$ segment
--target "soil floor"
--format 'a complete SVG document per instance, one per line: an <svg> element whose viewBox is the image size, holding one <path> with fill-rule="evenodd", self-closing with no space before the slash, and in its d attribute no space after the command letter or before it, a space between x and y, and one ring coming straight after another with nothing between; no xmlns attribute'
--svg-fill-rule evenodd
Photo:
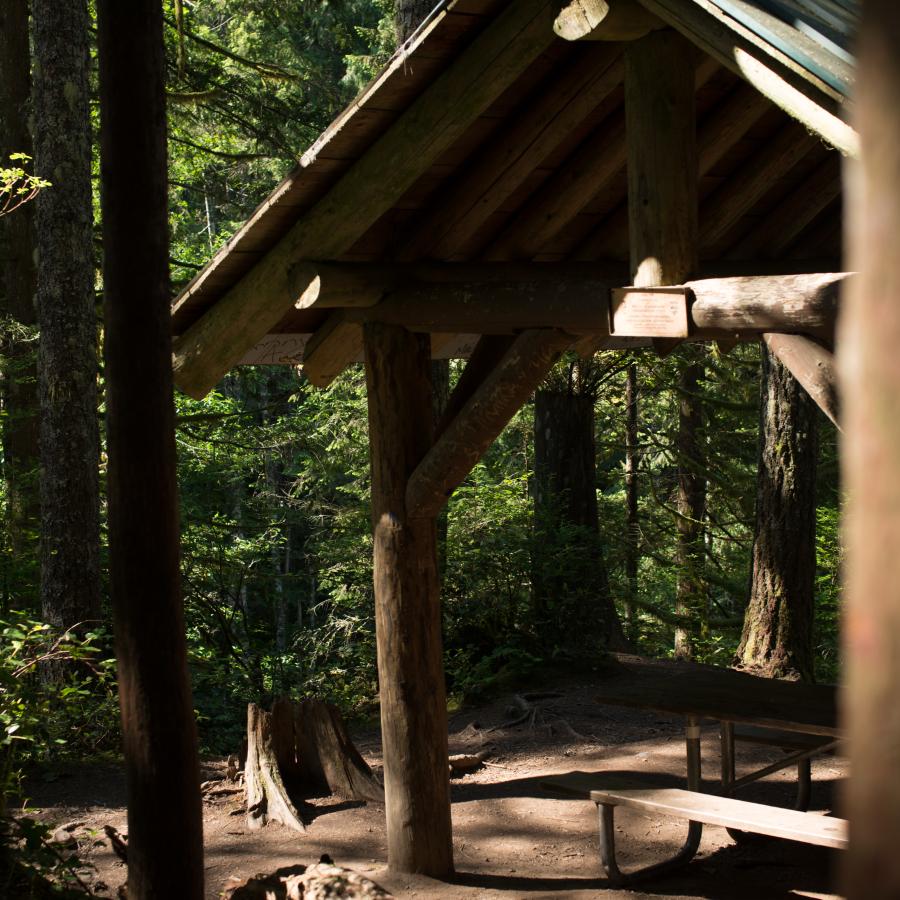
<svg viewBox="0 0 900 900"><path fill-rule="evenodd" d="M317 799L315 819L305 835L274 825L253 832L246 826L242 792L205 794L204 806L207 898L218 898L227 879L269 872L286 865L315 862L326 852L338 863L368 876L399 897L510 900L514 898L744 898L758 900L835 897L837 852L785 841L760 839L737 844L723 828L706 826L699 854L687 868L628 890L610 890L600 871L596 809L590 802L553 796L539 786L547 775L578 770L639 774L662 786L683 786L685 762L682 721L664 715L602 705L602 674L573 681L556 679L529 689L556 694L533 702L538 712L516 725L503 724L521 717L512 694L450 717L450 753L492 750L487 766L452 782L454 849L457 873L452 883L388 872L383 805ZM99 896L112 897L127 875L104 834L104 825L126 832L124 775L119 768L95 766L64 771L53 783L32 782L28 806L53 826L73 823L81 857L95 867L89 876ZM616 822L621 867L645 865L675 853L687 830L684 822L618 811ZM833 811L847 767L845 759L828 755L813 762L813 810ZM796 772L791 768L743 791L743 798L784 806L792 806ZM718 729L712 724L702 730L703 771L712 786L719 770ZM738 769L775 760L782 751L743 744L738 748ZM381 765L378 734L356 734L358 747L375 770ZM205 761L203 778L223 777L225 762ZM173 823L172 841L178 841L177 823Z"/></svg>

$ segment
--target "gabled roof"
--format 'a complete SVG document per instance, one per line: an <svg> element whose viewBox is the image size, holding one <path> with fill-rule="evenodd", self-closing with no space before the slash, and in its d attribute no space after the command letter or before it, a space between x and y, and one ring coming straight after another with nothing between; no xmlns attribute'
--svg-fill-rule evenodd
<svg viewBox="0 0 900 900"><path fill-rule="evenodd" d="M193 280L173 303L173 326L177 336L201 321L206 312L225 298L239 311L239 297L264 290L287 259L337 259L343 261L602 261L624 267L628 260L622 43L556 39L550 27L557 8L545 0L446 0L394 56L381 73L306 152L297 167ZM769 0L642 0L665 23L676 27L701 49L695 82L700 172L700 260L738 269L741 261L779 260L794 270L840 256L840 155L827 142L853 152L855 134L839 120L852 72L849 64L803 32L799 19L791 24L768 11ZM266 333L310 333L317 329L326 313L294 309L282 282L274 292L265 323L255 314L240 326L262 337ZM853 11L848 0L776 0L782 7ZM423 142L422 128L436 134L411 164L401 159L405 136ZM508 45L490 43L503 22L519 17L524 22ZM472 59L482 67L471 88L456 75ZM340 221L335 203L353 220L333 235L333 222ZM804 120L798 123L747 81ZM248 357L231 353L228 366ZM270 269L276 249L281 267Z"/></svg>

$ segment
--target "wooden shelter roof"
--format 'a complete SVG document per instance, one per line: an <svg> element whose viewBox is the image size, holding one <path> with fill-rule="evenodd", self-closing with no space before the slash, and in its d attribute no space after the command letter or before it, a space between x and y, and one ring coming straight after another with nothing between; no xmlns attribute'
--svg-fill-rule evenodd
<svg viewBox="0 0 900 900"><path fill-rule="evenodd" d="M224 299L260 289L265 258L280 254L282 266L316 258L353 262L578 262L626 283L629 248L626 191L623 44L607 41L565 41L553 35L551 25L560 6L538 0L449 0L441 3L380 74L307 150L301 161L173 302L173 331L177 337L204 327L206 314ZM676 27L697 46L696 90L701 268L720 273L759 271L835 271L841 255L840 153L855 153L855 134L841 119L851 67L799 29L746 0L641 0L664 24ZM324 322L329 310L296 308L275 296L264 327L249 318L246 327L260 333L244 351L231 350L229 363L276 360L261 342L265 334L311 334ZM404 180L394 169L408 165L387 152L424 123L423 110L443 109L444 118L455 115L454 104L483 104L424 154L419 170ZM484 85L474 101L452 78L478 46L483 69L478 77L499 85L487 103ZM529 7L548 34L529 21L505 46L492 49L491 35L514 7ZM358 217L343 243L329 234L339 193L347 217ZM747 26L751 15L777 31L777 41ZM527 63L508 61L516 41L530 49Z"/></svg>

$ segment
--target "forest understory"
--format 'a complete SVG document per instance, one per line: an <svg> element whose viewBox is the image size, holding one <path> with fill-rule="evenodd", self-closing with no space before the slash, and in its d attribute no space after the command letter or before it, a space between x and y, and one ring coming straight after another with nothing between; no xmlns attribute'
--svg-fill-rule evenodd
<svg viewBox="0 0 900 900"><path fill-rule="evenodd" d="M204 825L206 897L215 900L226 885L286 866L315 863L326 853L338 864L368 877L398 897L443 898L658 898L836 898L833 870L837 852L788 842L759 840L739 845L721 828L706 827L699 856L684 870L625 892L608 889L600 871L595 807L589 802L557 798L539 787L543 776L577 770L639 773L666 787L683 783L684 760L683 725L677 718L602 705L603 673L574 680L544 680L519 688L518 697L533 691L535 715L512 726L503 724L519 718L514 692L458 712L450 720L450 753L489 752L483 768L452 780L454 843L457 877L452 883L387 872L383 805L344 802L332 797L311 800L316 815L306 835L273 824L255 832L247 828L242 791L225 780L226 760L214 758L204 760ZM127 835L124 774L118 766L102 763L61 768L52 779L28 782L28 804L37 818L75 840L84 868L82 876L99 897L115 897L127 869L112 850L105 826ZM621 812L617 817L617 840L623 866L648 864L672 854L684 840L684 822ZM813 762L813 810L830 810L837 801L847 762L837 757L826 757ZM793 803L794 769L774 775L746 793L747 798L788 807ZM706 783L713 787L719 764L717 730L712 726L703 729L703 765ZM359 730L353 737L376 773L380 768L380 739L377 730ZM743 765L771 763L779 750L743 747L738 761ZM172 841L178 841L177 824L173 822Z"/></svg>

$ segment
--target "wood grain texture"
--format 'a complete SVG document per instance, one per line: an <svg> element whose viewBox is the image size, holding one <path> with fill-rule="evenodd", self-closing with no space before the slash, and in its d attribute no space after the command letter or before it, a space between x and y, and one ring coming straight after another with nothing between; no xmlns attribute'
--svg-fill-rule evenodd
<svg viewBox="0 0 900 900"><path fill-rule="evenodd" d="M791 373L830 420L840 431L839 406L836 366L833 353L815 341L802 335L766 333L763 337L770 350Z"/></svg>
<svg viewBox="0 0 900 900"><path fill-rule="evenodd" d="M412 474L406 493L406 505L410 516L428 518L436 515L450 496L513 416L541 382L564 349L572 343L573 337L560 331L535 329L523 332L468 400Z"/></svg>
<svg viewBox="0 0 900 900"><path fill-rule="evenodd" d="M560 37L569 41L630 41L645 36L648 32L665 27L665 23L650 13L635 0L574 0L561 10L554 23L554 31Z"/></svg>
<svg viewBox="0 0 900 900"><path fill-rule="evenodd" d="M453 871L449 792L447 719L443 669L435 518L410 517L405 499L408 480L430 446L432 410L428 340L399 327L372 322L365 325L364 337L368 399L374 545L374 581L389 867L396 871L421 873L443 879Z"/></svg>

